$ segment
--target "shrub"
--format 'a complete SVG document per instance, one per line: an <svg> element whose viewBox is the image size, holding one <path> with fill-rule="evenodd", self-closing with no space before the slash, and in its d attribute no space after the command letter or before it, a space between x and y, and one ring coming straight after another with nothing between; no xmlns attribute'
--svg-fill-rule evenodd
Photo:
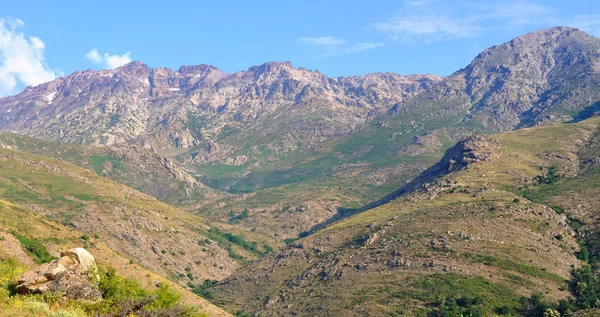
<svg viewBox="0 0 600 317"><path fill-rule="evenodd" d="M194 293L209 300L214 299L214 294L209 288L216 284L219 281L215 280L206 279L203 283L203 284L196 286L193 290Z"/></svg>
<svg viewBox="0 0 600 317"><path fill-rule="evenodd" d="M559 181L562 177L562 176L557 174L557 171L555 166L550 166L546 175L539 175L534 178L534 179L538 184L542 184L546 185L553 184ZM539 169L542 170L542 168Z"/></svg>
<svg viewBox="0 0 600 317"><path fill-rule="evenodd" d="M99 288L105 301L114 302L112 303L121 302L129 299L138 300L150 296L150 292L142 288L140 282L136 280L124 278L117 275L113 268L106 270L101 270L100 277Z"/></svg>
<svg viewBox="0 0 600 317"><path fill-rule="evenodd" d="M14 234L15 236L20 242L27 252L35 256L37 264L47 263L58 258L51 256L46 248L42 242L36 239L32 238L27 238L18 234Z"/></svg>
<svg viewBox="0 0 600 317"><path fill-rule="evenodd" d="M174 307L178 302L181 296L175 292L171 291L168 285L164 283L158 283L158 289L154 293L152 303L148 306L153 309L168 309Z"/></svg>
<svg viewBox="0 0 600 317"><path fill-rule="evenodd" d="M589 252L588 248L584 245L581 245L580 250L580 251L576 253L577 258L580 260L584 261L588 261L589 259Z"/></svg>
<svg viewBox="0 0 600 317"><path fill-rule="evenodd" d="M230 217L230 221L231 223L240 221L247 218L249 216L249 212L248 209L244 209L244 211L242 211L242 213L231 218Z"/></svg>
<svg viewBox="0 0 600 317"><path fill-rule="evenodd" d="M274 252L274 250L270 245L264 244L263 247L265 251L265 254L269 254Z"/></svg>
<svg viewBox="0 0 600 317"><path fill-rule="evenodd" d="M158 283L158 289L154 291L149 291L141 287L139 281L133 279L125 278L115 275L115 269L101 270L100 274L101 278L99 284L99 288L103 296L103 301L93 304L87 309L91 312L96 312L100 311L111 315L122 316L128 316L133 315L143 317L157 317L161 316L165 317L176 316L199 316L193 309L179 305L180 295L172 290L166 283Z"/></svg>

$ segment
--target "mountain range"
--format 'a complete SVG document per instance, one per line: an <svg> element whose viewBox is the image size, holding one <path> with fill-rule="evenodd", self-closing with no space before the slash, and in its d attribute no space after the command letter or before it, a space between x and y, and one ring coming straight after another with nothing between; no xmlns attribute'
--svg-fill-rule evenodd
<svg viewBox="0 0 600 317"><path fill-rule="evenodd" d="M178 70L151 68L138 60L112 70L81 70L0 100L0 190L5 201L66 229L101 238L104 246L144 268L213 301L231 312L285 316L343 315L360 316L441 314L450 300L481 298L482 303L458 305L462 313L517 314L524 299L538 292L554 303L574 296L567 283L576 268L589 261L578 256L583 247L597 254L595 200L599 119L594 115L600 110L600 39L572 27L555 27L526 34L481 52L469 65L446 77L381 73L335 78L285 62L270 62L231 74L209 65L182 66ZM24 233L0 218L6 236ZM205 279L215 286L198 290ZM214 306L213 312L227 314Z"/></svg>

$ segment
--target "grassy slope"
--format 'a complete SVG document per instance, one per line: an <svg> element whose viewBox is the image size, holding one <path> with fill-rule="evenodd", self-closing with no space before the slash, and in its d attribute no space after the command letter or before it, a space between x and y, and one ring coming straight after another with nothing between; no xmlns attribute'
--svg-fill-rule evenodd
<svg viewBox="0 0 600 317"><path fill-rule="evenodd" d="M92 239L88 242L81 239L82 233L71 228L66 227L31 211L4 200L0 200L0 236L4 237L0 240L0 258L14 258L31 268L35 265L28 254L20 248L14 248L17 243L14 234L36 239L46 245L51 253L66 249L77 247L85 247L93 254L100 266L115 268L119 275L139 280L142 285L150 289L155 288L157 283L167 283L182 295L182 302L188 305L198 307L200 312L206 313L210 316L230 316L226 312L159 275L152 272L140 265L131 263L127 258L109 248L101 239ZM8 311L3 309L0 316L14 316L14 313L23 313L16 311Z"/></svg>
<svg viewBox="0 0 600 317"><path fill-rule="evenodd" d="M236 234L248 240L257 242L257 248L253 250L238 244L229 242L220 235L208 230L215 228L224 233L235 230L227 224L215 225L207 223L204 219L172 207L144 194L67 163L43 157L10 150L2 149L0 153L0 194L5 199L34 211L52 220L75 228L92 237L98 234L101 241L130 259L134 262L184 285L209 279L223 279L243 264L237 258L242 255L245 259L256 259L265 250L263 245L269 244L277 248L277 243L249 231L236 230ZM187 276L189 270L195 279Z"/></svg>
<svg viewBox="0 0 600 317"><path fill-rule="evenodd" d="M459 118L439 120L431 119L419 120L417 115L385 116L376 122L371 122L347 137L324 142L310 148L301 147L287 153L261 147L258 155L250 149L255 142L246 138L239 140L235 138L222 140L241 149L239 153L255 158L258 163L250 162L243 166L228 166L221 164L209 164L197 166L186 165L187 168L196 168L198 173L205 175L205 181L212 186L236 193L248 193L236 199L224 198L195 209L199 213L211 219L227 221L231 213L238 214L249 208L251 216L236 225L246 228L257 228L258 231L284 238L292 237L335 215L339 208L357 208L401 186L424 169L437 161L443 154L443 150L456 142L452 135L461 135L461 129L455 126L459 123ZM430 132L438 139L439 144L421 146L423 151L409 155L398 151L416 137Z"/></svg>
<svg viewBox="0 0 600 317"><path fill-rule="evenodd" d="M424 314L445 298L484 294L484 311L490 313L504 305L514 307L519 297L538 292L555 299L568 296L565 280L570 277L571 266L579 263L574 254L579 248L571 234L567 219L546 206L517 195L524 189L543 191L551 188L534 184L536 176L545 174L548 167L553 166L567 176L576 177L579 171L578 156L586 147L600 125L599 117L578 123L534 128L494 136L495 141L478 150L489 155L492 159L471 164L468 168L442 177L424 192L413 193L389 203L348 218L297 242L278 255L253 264L216 287L217 297L224 304L270 315L302 311L304 315L321 314L355 316L409 313L417 315ZM564 188L547 196L568 195L571 180L563 180Z"/></svg>
<svg viewBox="0 0 600 317"><path fill-rule="evenodd" d="M62 160L82 167L95 172L97 174L111 179L146 193L170 204L180 204L190 200L199 203L222 196L221 194L197 182L191 181L187 182L181 178L174 177L173 172L166 165L163 158L148 150L133 146L107 147L83 146L85 145L52 142L4 132L0 136L0 143L3 147Z"/></svg>

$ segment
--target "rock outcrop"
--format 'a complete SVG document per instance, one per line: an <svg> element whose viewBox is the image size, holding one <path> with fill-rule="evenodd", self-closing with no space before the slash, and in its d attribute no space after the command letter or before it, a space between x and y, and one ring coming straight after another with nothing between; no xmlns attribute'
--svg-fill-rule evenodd
<svg viewBox="0 0 600 317"><path fill-rule="evenodd" d="M98 279L96 263L94 257L86 250L82 248L77 248L61 252L60 258L49 263L44 264L35 270L26 272L18 281L16 291L21 294L59 293L65 298L74 299L97 300L101 298L101 294L96 285Z"/></svg>
<svg viewBox="0 0 600 317"><path fill-rule="evenodd" d="M485 135L474 135L463 139L454 146L448 149L440 161L424 171L408 183L396 191L372 203L368 204L361 208L355 212L362 212L371 209L389 202L399 197L417 190L430 190L431 183L444 176L450 173L462 170L477 162L481 162L490 161L497 157L499 152L499 142L492 137Z"/></svg>

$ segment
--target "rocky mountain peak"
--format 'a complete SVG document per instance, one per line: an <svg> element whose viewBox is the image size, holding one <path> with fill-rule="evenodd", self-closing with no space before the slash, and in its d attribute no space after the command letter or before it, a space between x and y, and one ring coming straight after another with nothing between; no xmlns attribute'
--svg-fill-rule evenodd
<svg viewBox="0 0 600 317"><path fill-rule="evenodd" d="M571 27L565 26L556 26L554 27L538 30L533 31L523 35L517 37L509 42L525 42L533 40L549 42L555 41L558 39L569 37L590 37L592 36L583 31L579 29Z"/></svg>
<svg viewBox="0 0 600 317"><path fill-rule="evenodd" d="M484 50L464 69L457 72L446 81L447 85L456 87L464 85L459 91L464 91L466 97L470 100L469 109L478 121L488 128L498 131L506 131L521 125L528 125L534 122L547 119L543 113L548 111L567 113L578 107L589 105L599 98L597 85L590 86L580 85L582 89L589 90L586 94L571 92L557 92L567 87L566 82L585 82L595 83L600 74L600 39L574 28L566 27L555 27L528 33L503 44ZM567 117L555 116L553 120L568 121ZM459 96L464 92L451 92Z"/></svg>
<svg viewBox="0 0 600 317"><path fill-rule="evenodd" d="M293 67L292 63L288 61L284 62L280 62L270 61L272 62L267 62L261 65L253 66L248 69L247 73L253 73L255 78L258 78L268 76L277 76L284 72L289 72L296 69Z"/></svg>
<svg viewBox="0 0 600 317"><path fill-rule="evenodd" d="M129 63L117 68L114 72L117 73L126 74L132 76L148 76L150 73L152 69L145 64L140 61L133 61Z"/></svg>
<svg viewBox="0 0 600 317"><path fill-rule="evenodd" d="M198 65L182 65L177 71L181 74L194 74L210 72L215 71L220 71L218 68L211 65L205 64L200 64Z"/></svg>

